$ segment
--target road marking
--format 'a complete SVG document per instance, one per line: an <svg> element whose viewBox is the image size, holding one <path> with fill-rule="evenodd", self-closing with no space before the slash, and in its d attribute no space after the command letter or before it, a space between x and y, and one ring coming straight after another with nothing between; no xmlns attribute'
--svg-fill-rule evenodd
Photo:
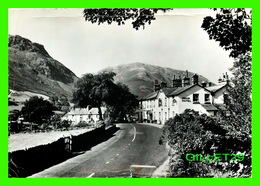
<svg viewBox="0 0 260 186"><path fill-rule="evenodd" d="M115 155L118 156L119 156L119 154Z"/></svg>
<svg viewBox="0 0 260 186"><path fill-rule="evenodd" d="M132 140L132 142L135 140L136 136L136 128L131 124L134 128L134 136Z"/></svg>
<svg viewBox="0 0 260 186"><path fill-rule="evenodd" d="M87 177L87 178L91 178L95 173L92 173L92 174Z"/></svg>
<svg viewBox="0 0 260 186"><path fill-rule="evenodd" d="M109 160L108 162L105 163L108 164L109 164Z"/></svg>

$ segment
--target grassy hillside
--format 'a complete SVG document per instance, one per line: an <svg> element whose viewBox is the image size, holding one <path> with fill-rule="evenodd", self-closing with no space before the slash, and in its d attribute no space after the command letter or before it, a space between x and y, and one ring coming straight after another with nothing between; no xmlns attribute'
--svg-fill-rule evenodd
<svg viewBox="0 0 260 186"><path fill-rule="evenodd" d="M186 71L184 71L168 68L146 64L141 63L137 62L138 63L133 63L124 65L120 65L115 67L109 67L102 70L103 71L112 71L116 73L115 81L124 83L124 84L128 85L132 93L136 95L140 98L150 93L154 90L154 80L158 80L160 82L166 82L168 87L172 87L172 81L175 75L176 78L180 76L182 77L186 75ZM206 81L206 82L210 81L206 78L198 74L199 76L199 82ZM189 77L191 78L195 73L193 72L188 72Z"/></svg>
<svg viewBox="0 0 260 186"><path fill-rule="evenodd" d="M9 89L21 91L28 91L42 94L48 96L56 95L58 96L63 94L70 98L71 98L74 84L78 79L75 74L59 62L51 57L44 48L45 47L37 43L33 43L27 39L19 36L9 36L8 70L9 70Z"/></svg>

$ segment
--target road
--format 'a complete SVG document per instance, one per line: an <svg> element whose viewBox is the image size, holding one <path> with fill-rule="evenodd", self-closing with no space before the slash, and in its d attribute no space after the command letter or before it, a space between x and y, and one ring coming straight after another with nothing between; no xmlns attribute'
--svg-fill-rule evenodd
<svg viewBox="0 0 260 186"><path fill-rule="evenodd" d="M167 159L168 152L165 146L158 144L158 138L162 133L162 129L150 125L138 124L116 124L120 129L116 132L112 138L94 147L90 150L85 152L58 165L52 167L30 177L78 177L76 178L85 177L130 177L130 165L139 165L160 166Z"/></svg>

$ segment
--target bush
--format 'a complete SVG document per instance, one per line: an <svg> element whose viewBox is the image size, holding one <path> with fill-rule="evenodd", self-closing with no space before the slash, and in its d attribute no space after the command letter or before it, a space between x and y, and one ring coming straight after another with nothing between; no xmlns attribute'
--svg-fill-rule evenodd
<svg viewBox="0 0 260 186"><path fill-rule="evenodd" d="M80 121L78 124L74 125L74 127L79 128L87 128L93 126L91 124L84 121Z"/></svg>
<svg viewBox="0 0 260 186"><path fill-rule="evenodd" d="M172 177L212 177L216 175L212 172L218 172L234 177L241 177L245 175L250 175L251 169L250 170L251 160L251 153L246 153L246 150L250 144L247 142L229 135L227 131L218 123L216 119L205 115L200 115L194 111L186 109L183 114L177 115L174 118L170 118L165 124L163 131L168 140L169 146L177 152L171 158L170 164L171 174ZM229 161L225 162L207 161L202 162L200 161L190 161L186 160L186 155L187 153L207 155L208 154L212 155L216 153L224 153L235 154L242 153L246 156L244 161Z"/></svg>
<svg viewBox="0 0 260 186"><path fill-rule="evenodd" d="M67 120L62 120L59 125L58 127L64 129L68 130L68 129L71 125L71 121Z"/></svg>

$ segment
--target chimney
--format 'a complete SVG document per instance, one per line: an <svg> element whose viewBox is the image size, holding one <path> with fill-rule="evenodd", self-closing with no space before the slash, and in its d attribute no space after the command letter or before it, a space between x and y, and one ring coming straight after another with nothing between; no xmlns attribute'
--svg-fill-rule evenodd
<svg viewBox="0 0 260 186"><path fill-rule="evenodd" d="M159 81L155 79L154 82L154 90L155 92L159 90L160 90L160 86L158 82Z"/></svg>
<svg viewBox="0 0 260 186"><path fill-rule="evenodd" d="M205 81L202 81L202 87L204 87L205 88L207 84Z"/></svg>
<svg viewBox="0 0 260 186"><path fill-rule="evenodd" d="M186 69L186 76L183 77L182 82L183 87L191 85L190 84L190 78L188 76L188 72Z"/></svg>
<svg viewBox="0 0 260 186"><path fill-rule="evenodd" d="M177 88L182 86L182 81L180 76L179 75L179 79L176 79L174 74L173 85L174 86L172 87Z"/></svg>
<svg viewBox="0 0 260 186"><path fill-rule="evenodd" d="M226 81L230 80L229 79L227 72L226 73Z"/></svg>
<svg viewBox="0 0 260 186"><path fill-rule="evenodd" d="M222 80L221 77L219 77L218 82L219 83L220 83L224 80Z"/></svg>
<svg viewBox="0 0 260 186"><path fill-rule="evenodd" d="M208 82L208 85L209 87L212 86L212 82Z"/></svg>
<svg viewBox="0 0 260 186"><path fill-rule="evenodd" d="M192 78L192 84L198 84L198 75L196 74L194 74Z"/></svg>
<svg viewBox="0 0 260 186"><path fill-rule="evenodd" d="M167 83L163 82L161 82L161 88L163 88L167 87Z"/></svg>

